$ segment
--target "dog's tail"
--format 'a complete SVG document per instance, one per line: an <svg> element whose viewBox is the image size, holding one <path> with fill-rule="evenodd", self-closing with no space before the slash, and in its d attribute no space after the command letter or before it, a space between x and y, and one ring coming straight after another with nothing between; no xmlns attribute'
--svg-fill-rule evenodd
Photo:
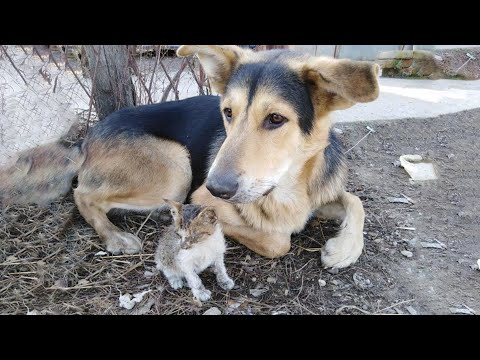
<svg viewBox="0 0 480 360"><path fill-rule="evenodd" d="M0 168L0 205L23 204L34 204L45 205L65 195L71 188L73 179L77 174L85 159L81 146L82 141L70 142L65 136L54 142L36 147L19 153L17 161L13 165Z"/></svg>

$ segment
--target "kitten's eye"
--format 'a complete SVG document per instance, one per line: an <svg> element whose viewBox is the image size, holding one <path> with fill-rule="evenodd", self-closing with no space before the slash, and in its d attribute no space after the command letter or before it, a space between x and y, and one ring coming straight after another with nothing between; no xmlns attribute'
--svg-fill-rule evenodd
<svg viewBox="0 0 480 360"><path fill-rule="evenodd" d="M285 117L281 115L276 113L273 113L268 115L264 121L263 126L265 129L272 130L277 128L281 126L289 120Z"/></svg>
<svg viewBox="0 0 480 360"><path fill-rule="evenodd" d="M231 122L232 118L232 109L230 108L225 108L223 111L226 118L229 123Z"/></svg>

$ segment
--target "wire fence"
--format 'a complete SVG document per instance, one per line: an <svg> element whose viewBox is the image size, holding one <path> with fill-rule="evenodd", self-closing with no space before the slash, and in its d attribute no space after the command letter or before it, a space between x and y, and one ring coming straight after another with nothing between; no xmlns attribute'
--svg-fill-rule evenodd
<svg viewBox="0 0 480 360"><path fill-rule="evenodd" d="M0 165L10 162L17 152L52 140L67 132L71 125L81 120L88 126L98 120L92 96L92 82L87 65L84 47L72 45L43 46L35 45L0 45ZM193 58L178 58L174 56L175 46L159 45L129 45L128 50L128 67L134 87L136 105L154 103L212 93L211 89L199 62Z"/></svg>

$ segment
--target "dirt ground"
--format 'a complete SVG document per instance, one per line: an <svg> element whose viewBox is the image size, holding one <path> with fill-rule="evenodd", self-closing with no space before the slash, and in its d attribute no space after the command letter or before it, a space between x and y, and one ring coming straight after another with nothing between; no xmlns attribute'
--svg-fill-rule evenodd
<svg viewBox="0 0 480 360"><path fill-rule="evenodd" d="M205 285L213 292L212 300L201 304L194 301L189 290L172 291L163 277L154 270L155 237L162 225L161 220L143 215L117 214L112 217L115 223L126 230L138 234L144 242L144 253L138 255L110 256L97 254L103 249L97 236L81 217L73 204L71 195L43 210L35 207L7 208L0 217L0 314L25 314L29 312L40 314L202 314L214 306L223 314L449 314L453 311L480 314L480 272L475 266L480 256L480 238L477 194L480 190L480 166L476 157L479 153L480 109L428 119L411 119L383 122L337 124L343 135L350 162L349 190L362 198L366 213L364 253L355 265L339 271L322 270L319 249L335 232L336 224L313 219L302 233L294 237L291 252L281 259L271 260L259 257L233 241L228 241L226 260L227 269L237 285L228 293L218 287L211 273L206 272L201 275ZM393 164L401 154L418 154L426 156L435 163L440 179L427 183L411 183L404 169ZM119 295L149 291L131 311L119 307ZM414 204L390 203L387 197L400 197L402 193L412 199ZM430 242L447 246L442 249L421 247ZM366 125L376 131L352 148L368 131ZM401 254L404 250L411 251L411 258Z"/></svg>

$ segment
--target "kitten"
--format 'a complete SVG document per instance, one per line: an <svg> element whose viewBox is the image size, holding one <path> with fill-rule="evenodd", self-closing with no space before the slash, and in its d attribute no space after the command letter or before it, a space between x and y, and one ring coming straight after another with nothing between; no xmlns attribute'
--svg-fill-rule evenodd
<svg viewBox="0 0 480 360"><path fill-rule="evenodd" d="M224 263L225 242L224 235L213 208L189 204L185 205L169 200L164 200L169 206L174 221L159 238L159 242L155 257L157 270L161 270L174 290L182 287L185 279L195 298L203 302L210 298L211 292L205 288L198 274L213 264L213 268L218 283L223 289L228 290L233 289L234 281L228 276Z"/></svg>

